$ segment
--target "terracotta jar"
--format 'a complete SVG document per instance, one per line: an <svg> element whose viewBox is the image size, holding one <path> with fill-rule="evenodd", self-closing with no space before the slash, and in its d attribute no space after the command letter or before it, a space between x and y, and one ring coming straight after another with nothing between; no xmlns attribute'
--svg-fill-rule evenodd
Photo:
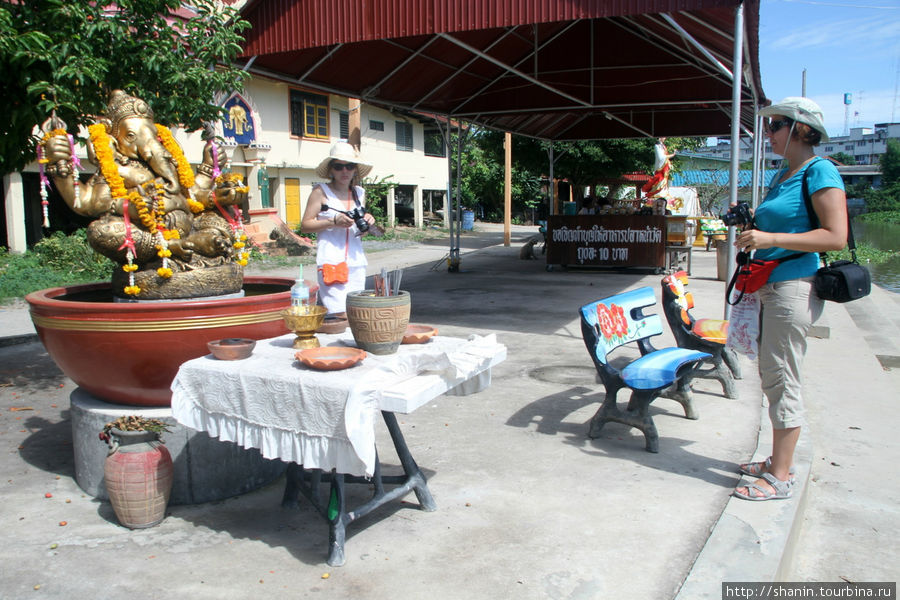
<svg viewBox="0 0 900 600"><path fill-rule="evenodd" d="M395 353L401 343L410 318L410 293L401 290L397 296L376 296L372 289L348 293L346 301L346 313L351 332L358 347L373 354L382 355Z"/></svg>
<svg viewBox="0 0 900 600"><path fill-rule="evenodd" d="M159 434L151 431L123 431L113 428L109 433L110 450L104 465L105 483L110 500L118 520L123 526L133 529L152 527L163 520L170 496L173 480L173 463L169 452L159 439Z"/></svg>

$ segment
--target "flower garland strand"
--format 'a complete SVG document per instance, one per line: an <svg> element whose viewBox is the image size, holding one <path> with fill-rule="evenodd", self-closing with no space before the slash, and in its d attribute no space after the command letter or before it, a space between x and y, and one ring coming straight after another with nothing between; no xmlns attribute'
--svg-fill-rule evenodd
<svg viewBox="0 0 900 600"><path fill-rule="evenodd" d="M211 141L211 150L213 161L213 180L217 180L222 173L219 167L218 152L217 146L214 141Z"/></svg>
<svg viewBox="0 0 900 600"><path fill-rule="evenodd" d="M76 154L74 138L72 134L66 134L69 144L71 159L72 173L75 199L74 202L75 206L80 206L80 188L79 169L81 169L81 164L79 159Z"/></svg>
<svg viewBox="0 0 900 600"><path fill-rule="evenodd" d="M46 174L45 165L49 164L49 160L45 154L44 145L52 138L58 136L65 136L68 140L70 149L72 174L74 179L75 205L78 205L80 200L79 177L79 169L81 165L75 151L74 138L63 128L55 128L45 133L37 148L40 178L40 191L43 221L42 225L45 229L50 227L49 218L49 197L50 181Z"/></svg>
<svg viewBox="0 0 900 600"><path fill-rule="evenodd" d="M242 224L242 212L238 206L232 206L234 216L229 215L214 196L214 204L229 224L234 235L235 241L233 245L236 251L236 262L242 266L248 265L249 252L245 250L247 237ZM217 186L227 182L230 183L243 183L242 175L234 173L228 173L230 174L220 175L216 178L215 182ZM246 193L248 191L248 187L236 188L236 190Z"/></svg>
<svg viewBox="0 0 900 600"><path fill-rule="evenodd" d="M49 161L45 158L42 143L37 149L40 178L40 191L43 219L42 227L46 228L50 228L49 219L49 208L48 191L50 184L45 172L45 166Z"/></svg>

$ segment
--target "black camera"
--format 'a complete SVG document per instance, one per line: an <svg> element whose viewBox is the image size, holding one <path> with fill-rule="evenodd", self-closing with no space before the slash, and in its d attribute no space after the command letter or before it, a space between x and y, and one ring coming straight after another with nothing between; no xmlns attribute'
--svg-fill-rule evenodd
<svg viewBox="0 0 900 600"><path fill-rule="evenodd" d="M351 210L344 213L352 219L353 219L358 229L362 234L369 230L369 224L364 220L365 210L360 207L355 207Z"/></svg>
<svg viewBox="0 0 900 600"><path fill-rule="evenodd" d="M349 211L345 211L336 209L333 210L352 218L361 235L369 230L369 224L364 220L365 210L360 206L358 206ZM328 205L324 204L320 207L323 212L330 208Z"/></svg>
<svg viewBox="0 0 900 600"><path fill-rule="evenodd" d="M747 202L742 201L733 206L724 214L719 216L726 226L744 226L753 223L753 217L751 213L750 206Z"/></svg>

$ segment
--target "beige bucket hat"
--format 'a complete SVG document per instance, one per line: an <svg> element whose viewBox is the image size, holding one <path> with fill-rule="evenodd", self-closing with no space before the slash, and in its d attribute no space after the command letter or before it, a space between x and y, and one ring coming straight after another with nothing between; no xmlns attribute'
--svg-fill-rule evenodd
<svg viewBox="0 0 900 600"><path fill-rule="evenodd" d="M804 123L819 132L822 136L821 141L826 143L829 139L824 123L823 111L817 103L805 97L787 97L777 103L765 107L759 111L760 115L766 117L777 115L785 116L796 122Z"/></svg>
<svg viewBox="0 0 900 600"><path fill-rule="evenodd" d="M353 163L357 165L357 173L359 178L365 177L372 169L373 166L363 161L352 145L344 141L340 141L332 146L329 155L320 162L315 171L317 176L324 178L330 178L330 165L332 160Z"/></svg>

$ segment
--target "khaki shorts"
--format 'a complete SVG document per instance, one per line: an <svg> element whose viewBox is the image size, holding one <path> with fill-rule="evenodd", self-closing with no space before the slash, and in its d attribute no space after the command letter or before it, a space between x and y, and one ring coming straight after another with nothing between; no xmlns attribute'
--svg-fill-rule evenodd
<svg viewBox="0 0 900 600"><path fill-rule="evenodd" d="M769 414L774 429L784 429L802 426L804 422L802 391L802 364L807 348L807 335L811 326L822 314L824 302L816 296L813 290L812 277L765 284L758 292L761 303L759 357L758 365L763 391L769 403Z"/></svg>

